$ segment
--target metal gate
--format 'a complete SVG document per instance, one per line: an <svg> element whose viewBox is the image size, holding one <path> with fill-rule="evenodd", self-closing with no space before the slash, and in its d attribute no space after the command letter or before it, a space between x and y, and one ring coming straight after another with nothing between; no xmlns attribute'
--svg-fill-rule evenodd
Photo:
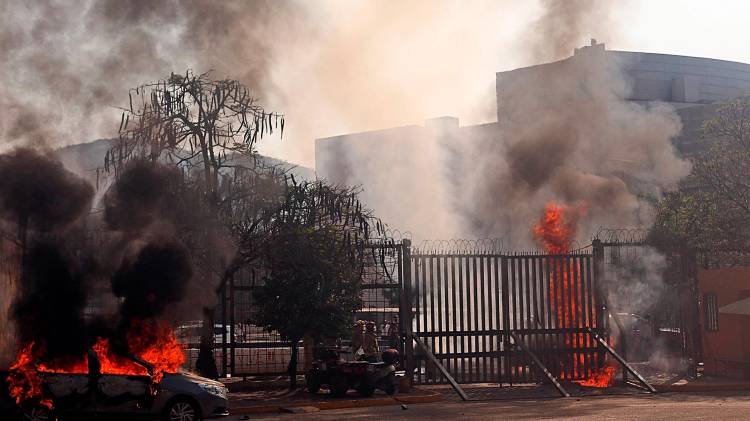
<svg viewBox="0 0 750 421"><path fill-rule="evenodd" d="M245 267L228 280L221 290L219 304L215 309L214 354L220 375L238 377L264 375L285 375L291 355L291 342L283 341L277 332L269 332L254 323L255 307L253 291L263 284L261 267ZM375 321L381 331L383 326L399 322L399 315L403 321L401 301L403 289L401 285L405 249L408 250L408 240L404 240L405 247L400 240L392 239L394 232L387 239L371 241L366 247L367 251L361 287L361 295L364 307L352 316L352 322L359 318ZM197 333L187 341L187 365L194 368L197 357L199 337ZM303 373L307 357L311 358L312 351L299 342L298 373ZM386 346L403 346L384 334L381 340ZM342 358L352 358L345 351Z"/></svg>
<svg viewBox="0 0 750 421"><path fill-rule="evenodd" d="M544 377L538 364L534 364L526 349L531 351L556 378L575 380L588 378L604 361L603 350L595 344L593 334L604 334L607 320L603 316L596 278L596 267L593 254L548 255L544 254L500 254L490 250L454 250L450 252L416 250L411 257L409 290L407 294L412 296L413 334L423 340L454 379L460 383L494 382L507 384L538 382ZM414 350L415 383L441 383L447 380L419 349Z"/></svg>
<svg viewBox="0 0 750 421"><path fill-rule="evenodd" d="M608 273L622 266L628 253L640 257L644 246L643 241L621 241L605 238L596 240L582 252L563 255L532 253L502 253L496 245L471 242L448 243L412 249L408 239L371 244L372 261L366 269L362 287L363 309L352 317L376 321L382 333L380 345L399 347L415 383L446 383L447 377L410 338L409 333L423 342L452 378L461 383L487 382L505 384L532 383L547 380L540 366L544 366L556 379L575 380L588 378L605 363L605 349L593 336L609 338L610 314L626 310L618 307L606 308ZM266 332L253 324L253 290L261 280L251 269L239 274L225 286L217 312L217 337L215 351L220 374L235 376L284 373L289 359L289 343L281 341L278 334ZM677 333L680 352L695 365L700 359L700 342L696 335L697 307L693 259L684 254L667 255L670 264L664 275L668 286L679 291L659 298L659 311L653 314L654 323L664 336ZM386 335L386 325L392 325L399 320L398 338ZM619 349L626 351L624 335L614 339ZM301 347L299 371L303 368L305 350ZM539 363L534 362L529 353L535 354Z"/></svg>
<svg viewBox="0 0 750 421"><path fill-rule="evenodd" d="M699 297L697 274L697 260L695 251L682 245L647 237L646 232L640 230L606 229L599 232L596 237L601 250L601 282L605 285L605 289L626 297L618 302L610 302L611 311L647 321L652 331L650 335L658 345L650 345L660 351L662 360L682 360L677 366L684 367L683 375L696 376L698 365L703 359L700 334ZM618 335L616 339L622 356L631 361L638 361L637 350L645 344L627 342L627 335ZM617 290L624 286L625 289L645 285L649 288L649 303L628 302L627 295ZM662 260L660 270L655 274L659 280L656 285L648 282L648 275L643 269L656 254ZM622 281L624 271L628 282Z"/></svg>

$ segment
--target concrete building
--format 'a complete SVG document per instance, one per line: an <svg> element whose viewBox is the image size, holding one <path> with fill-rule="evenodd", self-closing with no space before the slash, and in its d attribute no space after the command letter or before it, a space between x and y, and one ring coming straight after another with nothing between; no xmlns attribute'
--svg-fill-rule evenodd
<svg viewBox="0 0 750 421"><path fill-rule="evenodd" d="M701 124L713 115L719 103L750 92L750 64L716 59L665 54L605 50L605 44L597 44L592 39L592 45L575 49L572 57L560 61L496 73L497 122L506 121L513 112L513 105L503 100L507 97L515 97L513 89L533 85L545 85L550 95L537 99L541 104L552 99L562 76L583 57L598 56L615 65L622 74L625 84L622 92L625 100L643 104L659 101L675 108L682 121L683 129L675 141L680 151L689 154L701 147Z"/></svg>
<svg viewBox="0 0 750 421"><path fill-rule="evenodd" d="M424 232L420 227L428 219L431 226L445 226L448 215L433 213L445 208L461 212L466 203L457 203L455 191L467 189L459 184L437 192L425 180L450 173L459 179L476 170L477 154L500 154L508 137L513 135L518 110L528 113L537 107L542 108L555 104L564 107L572 87L585 91L585 80L601 77L609 93L624 101L640 104L664 103L674 108L682 121L683 130L673 141L681 153L690 155L707 144L701 137L701 124L714 113L718 103L750 92L750 64L696 57L606 50L604 45L592 41L591 45L576 49L571 57L560 61L500 72L496 76L497 122L462 127L457 118L447 117L427 120L424 125L414 125L316 139L316 173L334 182L363 186L363 199L388 223L398 222L397 227ZM480 219L469 216L471 232L458 235L471 236L508 236L507 232L495 232ZM418 215L403 211L407 209L421 209L425 200L432 201L429 209ZM430 166L415 158L425 154L435 155ZM424 234L429 238L444 238L452 232L437 230L435 235ZM599 67L608 69L605 75L590 70ZM478 148L465 147L469 143L482 146Z"/></svg>
<svg viewBox="0 0 750 421"><path fill-rule="evenodd" d="M499 121L503 121L507 108L513 104L506 104L503 100L513 85L534 83L550 85L550 96L554 91L554 84L558 82L556 75L564 74L566 68L576 63L579 57L598 55L609 61L616 63L622 72L629 87L625 100L643 103L657 101L668 103L679 110L726 100L750 91L750 64L706 58L662 54L606 50L604 44L597 44L592 39L592 45L576 49L573 56L560 61L496 73L497 111Z"/></svg>

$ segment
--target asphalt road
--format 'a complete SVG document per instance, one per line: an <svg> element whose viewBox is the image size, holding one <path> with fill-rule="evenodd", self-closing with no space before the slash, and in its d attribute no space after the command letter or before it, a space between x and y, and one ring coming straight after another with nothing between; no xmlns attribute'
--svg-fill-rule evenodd
<svg viewBox="0 0 750 421"><path fill-rule="evenodd" d="M692 394L676 393L654 395L608 396L535 400L452 402L408 405L406 411L398 406L377 407L322 411L308 414L256 415L243 419L276 421L295 420L408 420L422 419L429 420L501 420L564 419L589 420L750 420L750 392L724 392L719 393ZM241 420L241 416L230 416L229 420Z"/></svg>

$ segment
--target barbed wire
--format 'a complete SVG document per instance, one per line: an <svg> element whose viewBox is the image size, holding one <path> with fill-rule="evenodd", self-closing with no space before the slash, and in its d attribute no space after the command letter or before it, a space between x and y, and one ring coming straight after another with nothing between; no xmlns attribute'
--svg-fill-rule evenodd
<svg viewBox="0 0 750 421"><path fill-rule="evenodd" d="M486 238L477 240L463 239L437 240L424 240L416 247L412 248L412 254L458 254L456 255L477 254L486 255L502 253L504 244L501 238Z"/></svg>
<svg viewBox="0 0 750 421"><path fill-rule="evenodd" d="M411 240L411 231L402 231L386 227L377 237L371 237L368 242L373 245L382 245L386 244L390 245L399 244L403 243L403 240Z"/></svg>
<svg viewBox="0 0 750 421"><path fill-rule="evenodd" d="M598 240L604 243L629 244L640 244L645 243L647 236L647 229L639 227L623 228L615 229L617 228L610 228L600 227L597 233L593 235L592 240Z"/></svg>

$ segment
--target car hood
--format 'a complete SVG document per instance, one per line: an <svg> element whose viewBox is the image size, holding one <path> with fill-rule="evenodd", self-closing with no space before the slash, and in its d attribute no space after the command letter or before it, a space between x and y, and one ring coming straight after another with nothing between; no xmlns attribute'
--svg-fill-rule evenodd
<svg viewBox="0 0 750 421"><path fill-rule="evenodd" d="M172 379L186 381L194 383L199 383L210 384L215 385L221 387L225 387L222 383L208 378L202 377L192 373L188 372L180 372L178 373L165 373L164 378L172 380Z"/></svg>

